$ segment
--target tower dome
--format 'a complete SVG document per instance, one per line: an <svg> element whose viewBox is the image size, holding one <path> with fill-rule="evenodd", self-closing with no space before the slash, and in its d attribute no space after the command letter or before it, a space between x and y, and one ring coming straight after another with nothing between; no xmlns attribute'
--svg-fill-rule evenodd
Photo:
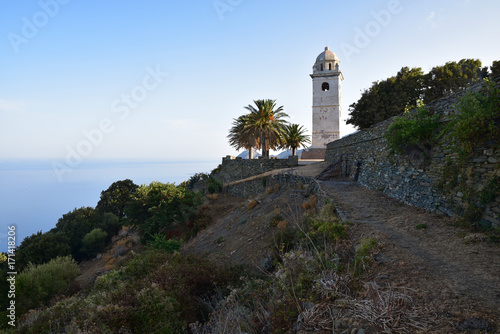
<svg viewBox="0 0 500 334"><path fill-rule="evenodd" d="M324 61L326 60L335 61L339 61L339 59L335 53L330 50L329 50L328 46L326 46L324 51L320 54L318 56L316 60L316 62Z"/></svg>
<svg viewBox="0 0 500 334"><path fill-rule="evenodd" d="M338 65L340 61L339 60L338 56L328 48L328 45L323 52L319 54L313 67L313 73L328 71L338 71Z"/></svg>

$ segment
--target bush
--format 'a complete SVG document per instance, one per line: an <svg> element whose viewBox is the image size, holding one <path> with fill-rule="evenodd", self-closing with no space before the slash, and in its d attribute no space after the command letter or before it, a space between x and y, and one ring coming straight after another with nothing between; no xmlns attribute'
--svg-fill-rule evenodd
<svg viewBox="0 0 500 334"><path fill-rule="evenodd" d="M98 252L102 251L104 248L107 235L108 234L99 228L95 228L90 232L85 235L82 241L82 246L81 253L87 258L91 258L96 256Z"/></svg>
<svg viewBox="0 0 500 334"><path fill-rule="evenodd" d="M167 251L168 253L172 253L179 250L182 244L182 241L174 239L172 239L166 240L165 235L161 233L158 233L154 235L152 240L147 243L152 247L158 249Z"/></svg>
<svg viewBox="0 0 500 334"><path fill-rule="evenodd" d="M433 115L426 107L419 107L415 114L406 113L402 116L397 118L389 127L384 137L390 150L390 154L404 154L409 147L416 146L423 150L426 145L432 145L436 139L436 131L439 126L439 115Z"/></svg>
<svg viewBox="0 0 500 334"><path fill-rule="evenodd" d="M142 185L137 191L133 200L126 210L129 222L129 224L136 226L141 234L141 240L145 243L151 240L156 233L163 232L177 225L184 225L189 222L190 218L194 216L202 202L201 195L187 189L185 185L177 185L168 183L152 182L149 186Z"/></svg>
<svg viewBox="0 0 500 334"><path fill-rule="evenodd" d="M68 288L71 282L77 277L79 270L77 263L70 257L58 257L45 264L37 265L31 264L17 277L17 289L19 293L19 309L21 314L31 309L36 308L44 304L46 305L54 296L64 293Z"/></svg>
<svg viewBox="0 0 500 334"><path fill-rule="evenodd" d="M360 244L356 247L355 251L354 266L354 270L355 274L360 275L364 272L366 268L369 261L368 256L371 252L378 244L377 240L373 238L363 238L360 242Z"/></svg>
<svg viewBox="0 0 500 334"><path fill-rule="evenodd" d="M324 237L329 241L337 241L341 240L346 239L348 235L347 230L348 230L347 225L343 224L338 218L334 220L317 220L313 221L311 227L311 231L307 234L314 240L323 240Z"/></svg>
<svg viewBox="0 0 500 334"><path fill-rule="evenodd" d="M475 147L481 146L490 141L496 141L496 145L500 147L500 117L500 89L496 88L495 82L486 80L485 89L484 93L475 93L471 92L462 97L456 105L457 112L452 115L452 118L446 129L450 133L452 146L462 159L472 156Z"/></svg>
<svg viewBox="0 0 500 334"><path fill-rule="evenodd" d="M210 194L219 193L222 191L223 187L223 182L218 179L214 177L212 177L208 179L207 183L207 187L208 191Z"/></svg>
<svg viewBox="0 0 500 334"><path fill-rule="evenodd" d="M190 178L187 182L187 187L189 190L193 190L196 184L196 183L205 181L209 179L209 175L205 173L197 173L190 177Z"/></svg>
<svg viewBox="0 0 500 334"><path fill-rule="evenodd" d="M138 306L133 315L133 320L135 332L150 333L184 333L183 329L187 325L181 314L180 305L177 301L165 291L161 290L156 286L142 290L137 293Z"/></svg>

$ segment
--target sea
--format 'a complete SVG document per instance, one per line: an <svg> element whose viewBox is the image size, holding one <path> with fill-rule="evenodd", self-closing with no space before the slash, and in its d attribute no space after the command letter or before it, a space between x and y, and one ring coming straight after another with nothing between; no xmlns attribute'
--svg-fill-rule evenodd
<svg viewBox="0 0 500 334"><path fill-rule="evenodd" d="M105 190L115 181L129 179L138 185L150 183L154 181L179 184L187 180L196 173L201 172L208 173L218 166L219 161L88 161L76 167L58 173L51 161L0 161L0 251L6 251L8 247L8 240L9 226L15 226L15 237L17 247L24 238L40 231L46 232L55 227L58 220L63 215L77 208L86 207L95 207L100 197L101 191Z"/></svg>

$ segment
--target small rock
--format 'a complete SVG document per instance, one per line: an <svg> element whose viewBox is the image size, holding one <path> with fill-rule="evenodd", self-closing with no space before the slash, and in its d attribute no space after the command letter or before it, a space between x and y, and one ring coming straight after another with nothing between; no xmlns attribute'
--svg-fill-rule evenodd
<svg viewBox="0 0 500 334"><path fill-rule="evenodd" d="M482 319L476 318L470 318L460 322L457 326L457 329L462 330L476 330L474 329L481 330L490 331L492 328L491 324L487 321Z"/></svg>
<svg viewBox="0 0 500 334"><path fill-rule="evenodd" d="M379 263L381 264L390 262L390 259L382 253L379 253L374 255L374 260Z"/></svg>
<svg viewBox="0 0 500 334"><path fill-rule="evenodd" d="M492 225L492 223L490 221L483 219L481 221L480 219L479 225L483 228L488 230L491 229Z"/></svg>
<svg viewBox="0 0 500 334"><path fill-rule="evenodd" d="M492 156L493 154L493 149L486 149L488 150L484 150L484 154L488 156Z"/></svg>
<svg viewBox="0 0 500 334"><path fill-rule="evenodd" d="M380 274L382 275L378 275L376 279L376 281L386 280L390 278L390 276L385 274Z"/></svg>

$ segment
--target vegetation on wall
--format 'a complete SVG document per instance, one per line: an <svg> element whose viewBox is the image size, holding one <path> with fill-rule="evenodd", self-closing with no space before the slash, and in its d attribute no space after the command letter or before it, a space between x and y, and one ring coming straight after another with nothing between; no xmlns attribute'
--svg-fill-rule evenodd
<svg viewBox="0 0 500 334"><path fill-rule="evenodd" d="M500 149L500 89L496 87L495 81L486 80L483 91L479 93L469 93L460 99L455 107L455 111L452 115L445 132L449 134L451 146L459 155L462 159L469 157L474 154L474 148L483 146L489 142L494 142Z"/></svg>
<svg viewBox="0 0 500 334"><path fill-rule="evenodd" d="M420 150L425 152L437 139L437 131L439 127L439 115L433 114L429 109L424 106L420 106L415 113L411 113L407 112L401 116L395 119L393 123L389 126L387 131L384 135L391 154L402 154L406 153L407 149L411 147L418 147Z"/></svg>
<svg viewBox="0 0 500 334"><path fill-rule="evenodd" d="M496 196L500 196L500 170L488 175L486 179L472 168L469 163L480 154L484 154L485 147L500 148L500 91L496 82L485 79L481 92L469 92L460 98L445 121L440 122L440 115L436 115L423 106L411 113L406 113L395 119L388 129L384 136L391 154L398 154L403 155L408 153L408 148L417 147L425 152L440 139L440 144L453 155L447 158L446 162L442 168L436 186L441 191L449 196L461 198L455 210L462 216L462 225L466 225L474 230L479 230L491 227L487 223L481 221L486 207Z"/></svg>

